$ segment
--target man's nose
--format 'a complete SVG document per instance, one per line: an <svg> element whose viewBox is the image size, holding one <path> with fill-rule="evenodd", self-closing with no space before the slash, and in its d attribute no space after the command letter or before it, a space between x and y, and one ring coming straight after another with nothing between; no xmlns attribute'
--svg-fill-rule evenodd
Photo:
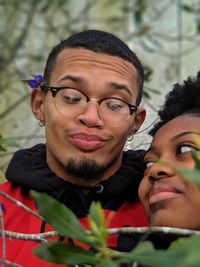
<svg viewBox="0 0 200 267"><path fill-rule="evenodd" d="M80 121L88 127L101 127L105 124L104 123L99 114L99 105L95 99L91 99L87 104L87 105L84 110L78 117L79 121Z"/></svg>

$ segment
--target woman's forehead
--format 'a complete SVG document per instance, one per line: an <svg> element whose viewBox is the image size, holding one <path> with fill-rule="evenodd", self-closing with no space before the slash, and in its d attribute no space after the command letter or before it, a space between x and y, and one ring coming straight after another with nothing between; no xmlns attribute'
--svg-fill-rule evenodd
<svg viewBox="0 0 200 267"><path fill-rule="evenodd" d="M192 114L186 114L177 117L164 124L155 134L153 138L152 142L150 146L149 151L152 151L154 147L158 147L163 144L166 144L173 141L174 140L181 138L187 135L192 135L196 134L199 135L200 133L200 117L197 116Z"/></svg>

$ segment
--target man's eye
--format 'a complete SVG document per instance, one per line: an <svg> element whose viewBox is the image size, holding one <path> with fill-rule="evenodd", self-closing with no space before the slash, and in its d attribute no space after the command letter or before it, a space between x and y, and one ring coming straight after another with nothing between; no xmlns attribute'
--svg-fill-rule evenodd
<svg viewBox="0 0 200 267"><path fill-rule="evenodd" d="M77 104L84 100L85 98L83 94L77 90L71 88L67 88L65 89L64 89L60 91L60 95L58 97L60 96L59 100L63 102L65 104Z"/></svg>
<svg viewBox="0 0 200 267"><path fill-rule="evenodd" d="M119 100L113 99L107 99L104 101L104 105L109 109L112 111L124 111L122 110L127 108L125 103Z"/></svg>
<svg viewBox="0 0 200 267"><path fill-rule="evenodd" d="M79 103L81 99L77 97L73 96L64 96L64 102L66 102L68 104L75 104Z"/></svg>
<svg viewBox="0 0 200 267"><path fill-rule="evenodd" d="M111 110L116 111L120 110L122 107L121 105L114 103L116 104L111 103L107 105Z"/></svg>
<svg viewBox="0 0 200 267"><path fill-rule="evenodd" d="M117 102L113 103L115 102L107 102L106 104L108 108L112 110L113 111L118 111L124 107L119 103L115 103Z"/></svg>

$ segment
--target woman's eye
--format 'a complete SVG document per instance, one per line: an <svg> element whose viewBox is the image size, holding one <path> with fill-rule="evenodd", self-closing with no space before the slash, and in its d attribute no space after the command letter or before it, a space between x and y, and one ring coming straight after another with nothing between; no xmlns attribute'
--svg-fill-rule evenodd
<svg viewBox="0 0 200 267"><path fill-rule="evenodd" d="M152 161L146 161L145 164L146 169L147 168L151 168L149 167L153 166L154 162Z"/></svg>
<svg viewBox="0 0 200 267"><path fill-rule="evenodd" d="M190 145L189 145L184 144L180 146L179 149L178 148L180 154L184 154L185 153L190 152L194 149L196 149Z"/></svg>

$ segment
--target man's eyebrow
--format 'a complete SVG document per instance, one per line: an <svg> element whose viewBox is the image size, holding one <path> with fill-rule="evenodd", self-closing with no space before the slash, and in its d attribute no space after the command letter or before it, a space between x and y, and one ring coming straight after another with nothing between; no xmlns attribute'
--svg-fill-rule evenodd
<svg viewBox="0 0 200 267"><path fill-rule="evenodd" d="M128 92L131 97L132 95L132 94L130 90L127 85L113 82L110 83L111 88L115 89L124 90Z"/></svg>
<svg viewBox="0 0 200 267"><path fill-rule="evenodd" d="M127 85L113 82L109 83L109 84L112 89L123 90L127 91L130 96L132 96L131 90L129 89ZM62 77L58 80L61 81L70 80L74 82L83 82L84 80L84 78L79 76L70 75L66 75Z"/></svg>
<svg viewBox="0 0 200 267"><path fill-rule="evenodd" d="M80 82L84 80L83 78L79 76L69 75L65 75L65 76L60 78L59 81L72 80L70 81L76 82Z"/></svg>
<svg viewBox="0 0 200 267"><path fill-rule="evenodd" d="M195 131L184 131L186 132L182 132L174 136L172 139L173 140L177 139L185 135L192 134L192 135L196 135L200 136L200 133Z"/></svg>

